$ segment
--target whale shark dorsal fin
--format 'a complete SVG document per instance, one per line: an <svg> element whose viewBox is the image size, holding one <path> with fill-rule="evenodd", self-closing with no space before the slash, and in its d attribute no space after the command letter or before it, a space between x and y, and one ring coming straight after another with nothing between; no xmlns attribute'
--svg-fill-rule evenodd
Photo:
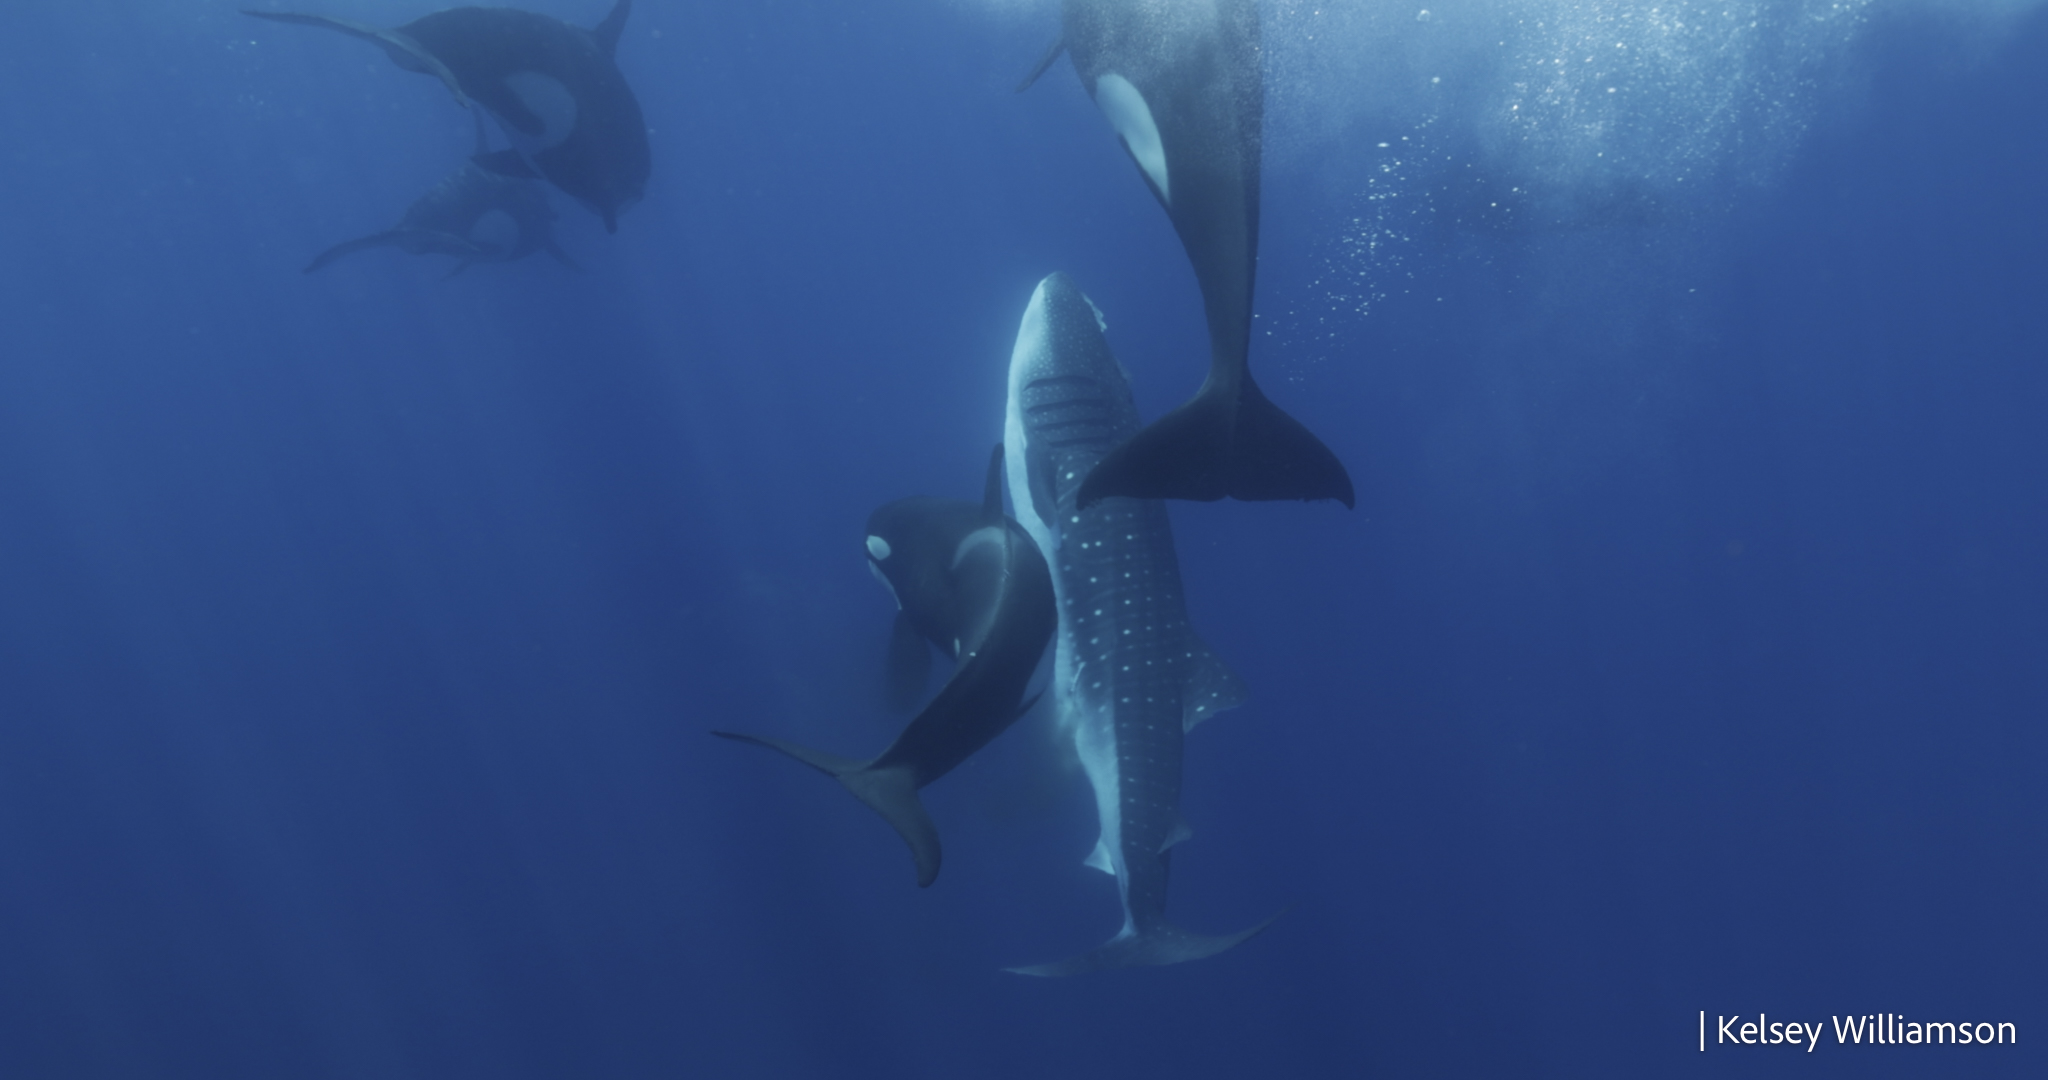
<svg viewBox="0 0 2048 1080"><path fill-rule="evenodd" d="M1189 646L1189 668L1182 695L1184 732L1191 731L1201 722L1217 714L1242 705L1248 698L1248 691L1241 679L1198 639L1191 634Z"/></svg>
<svg viewBox="0 0 2048 1080"><path fill-rule="evenodd" d="M1065 49L1065 43L1063 34L1055 37L1037 63L1015 88L1015 93L1021 93L1029 89L1056 61Z"/></svg>
<svg viewBox="0 0 2048 1080"><path fill-rule="evenodd" d="M467 108L472 104L452 70L410 36L396 30L389 30L350 20L318 15L258 11L243 9L244 14L272 21L322 27L369 41L383 48L396 64L404 69L433 75L443 81L460 106Z"/></svg>
<svg viewBox="0 0 2048 1080"><path fill-rule="evenodd" d="M1168 835L1161 845L1159 851L1163 853L1183 842L1192 838L1194 832L1185 819L1177 814L1173 826Z"/></svg>
<svg viewBox="0 0 2048 1080"><path fill-rule="evenodd" d="M1003 490L1004 486L1004 443L998 442L994 447L986 476L983 506L985 514L993 521L1000 521L1004 516Z"/></svg>
<svg viewBox="0 0 2048 1080"><path fill-rule="evenodd" d="M1099 838L1097 843L1083 864L1093 868L1115 877L1116 872L1111 854L1105 839Z"/></svg>
<svg viewBox="0 0 2048 1080"><path fill-rule="evenodd" d="M605 56L614 57L624 27L631 10L631 0L618 0L611 12L591 32L592 36Z"/></svg>

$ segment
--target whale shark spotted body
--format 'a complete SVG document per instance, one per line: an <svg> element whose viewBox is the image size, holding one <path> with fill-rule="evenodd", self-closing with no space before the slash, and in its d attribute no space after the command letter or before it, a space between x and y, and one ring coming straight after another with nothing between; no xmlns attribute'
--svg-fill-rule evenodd
<svg viewBox="0 0 2048 1080"><path fill-rule="evenodd" d="M461 104L479 103L499 122L513 147L478 159L479 166L511 176L543 178L596 213L614 233L618 214L641 198L652 168L646 126L638 101L614 60L632 0L620 0L598 26L588 31L539 14L506 8L461 7L434 13L392 30L322 15L245 10L246 14L273 21L322 27L375 43L403 69L437 76Z"/></svg>
<svg viewBox="0 0 2048 1080"><path fill-rule="evenodd" d="M1078 505L1085 507L1108 495L1198 500L1336 500L1349 507L1356 503L1351 478L1338 458L1302 425L1268 400L1251 377L1248 365L1258 239L1263 95L1258 0L1063 0L1061 36L1018 89L1028 88L1065 50L1084 87L1117 135L1181 239L1202 293L1212 353L1205 381L1193 398L1122 442L1091 469L1080 488Z"/></svg>
<svg viewBox="0 0 2048 1080"><path fill-rule="evenodd" d="M1264 929L1265 923L1232 935L1207 937L1181 929L1164 917L1171 849L1192 835L1179 810L1184 733L1203 720L1243 702L1244 685L1197 637L1188 621L1165 503L1111 496L1083 509L1076 500L1088 468L1140 426L1128 383L1104 338L1100 314L1067 277L1054 273L1038 285L1021 323L1010 365L1005 431L1007 478L1017 518L1050 560L1059 612L1051 687L1055 724L1073 746L1095 794L1101 832L1086 864L1115 877L1123 903L1124 926L1106 945L1063 961L1011 970L1052 977L1108 968L1178 963L1223 952Z"/></svg>

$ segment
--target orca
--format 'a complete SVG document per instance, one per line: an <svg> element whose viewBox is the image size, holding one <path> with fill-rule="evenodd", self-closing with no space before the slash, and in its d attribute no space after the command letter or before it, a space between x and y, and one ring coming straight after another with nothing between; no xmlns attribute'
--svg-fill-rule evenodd
<svg viewBox="0 0 2048 1080"><path fill-rule="evenodd" d="M378 44L401 68L440 77L460 104L479 103L503 126L513 148L479 159L480 167L513 176L540 176L593 210L615 234L618 214L641 198L652 167L647 132L639 104L614 59L632 0L620 0L597 28L585 30L539 14L505 8L462 7L434 13L392 30L320 15L245 10L246 14L274 21L324 27Z"/></svg>
<svg viewBox="0 0 2048 1080"><path fill-rule="evenodd" d="M1049 569L1032 537L1002 512L1002 445L993 452L982 504L932 497L911 497L882 506L870 517L866 544L870 569L899 603L898 636L922 637L955 659L955 669L939 691L882 754L864 761L823 753L778 738L713 731L720 737L756 743L782 752L833 777L891 824L911 848L920 888L931 886L941 868L939 835L916 794L993 740L1037 702L1030 688L1058 621ZM897 661L908 653L892 648Z"/></svg>
<svg viewBox="0 0 2048 1080"><path fill-rule="evenodd" d="M310 274L351 253L381 246L396 247L414 255L431 254L450 255L460 260L447 276L453 277L475 262L511 262L543 249L568 266L576 265L552 238L553 212L542 189L534 181L509 177L483 169L471 159L410 206L397 227L336 245L317 255L303 271ZM487 149L480 113L477 122L477 152L480 157Z"/></svg>
<svg viewBox="0 0 2048 1080"><path fill-rule="evenodd" d="M1202 642L1189 624L1166 505L1163 501L1110 496L1082 509L1077 497L1091 468L1140 427L1129 384L1104 337L1100 312L1067 277L1054 273L1039 284L1024 315L1010 362L1005 431L1008 484L1018 520L1050 559L1059 617L1051 690L1056 728L1071 743L1095 794L1101 835L1085 863L1115 877L1123 903L1124 925L1106 945L1059 962L1009 969L1022 974L1056 977L1109 968L1179 963L1222 953L1263 930L1272 920L1230 935L1210 936L1184 931L1164 916L1172 848L1192 835L1179 810L1184 735L1199 722L1244 702L1245 686Z"/></svg>
<svg viewBox="0 0 2048 1080"><path fill-rule="evenodd" d="M1063 0L1061 36L1019 87L1025 90L1064 52L1174 226L1193 267L1202 294L1211 347L1208 375L1196 395L1103 457L1080 488L1079 507L1109 496L1201 500L1335 500L1354 507L1353 485L1342 463L1306 428L1267 399L1248 370L1259 217L1263 95L1258 0Z"/></svg>

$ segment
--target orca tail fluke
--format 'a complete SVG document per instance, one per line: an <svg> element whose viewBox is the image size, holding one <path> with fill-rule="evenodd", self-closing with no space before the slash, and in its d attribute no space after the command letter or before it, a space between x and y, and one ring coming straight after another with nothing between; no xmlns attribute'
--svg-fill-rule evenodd
<svg viewBox="0 0 2048 1080"><path fill-rule="evenodd" d="M758 744L783 753L837 779L850 792L882 816L909 845L914 860L920 888L931 886L939 870L942 855L937 831L918 798L914 771L904 766L873 769L866 762L819 752L779 738L713 731L719 737Z"/></svg>
<svg viewBox="0 0 2048 1080"><path fill-rule="evenodd" d="M402 238L398 230L392 230L363 237L333 246L317 255L301 272L309 274L324 268L340 258L357 251L383 246L397 246Z"/></svg>
<svg viewBox="0 0 2048 1080"><path fill-rule="evenodd" d="M1354 508L1354 487L1342 463L1308 429L1268 400L1247 375L1234 393L1209 388L1137 433L1099 460L1077 492L1077 506L1084 508L1107 496L1213 501L1227 497L1246 501L1311 500L1332 499Z"/></svg>
<svg viewBox="0 0 2048 1080"><path fill-rule="evenodd" d="M1162 920L1143 930L1124 932L1094 950L1052 963L1004 969L1017 974L1044 977L1064 977L1110 969L1146 966L1162 966L1202 959L1227 951L1265 930L1280 916L1276 915L1252 927L1234 934L1217 936L1194 934Z"/></svg>

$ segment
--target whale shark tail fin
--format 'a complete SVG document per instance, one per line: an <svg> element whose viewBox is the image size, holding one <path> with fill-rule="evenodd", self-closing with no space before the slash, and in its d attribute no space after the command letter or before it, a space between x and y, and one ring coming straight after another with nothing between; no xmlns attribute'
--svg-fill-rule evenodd
<svg viewBox="0 0 2048 1080"><path fill-rule="evenodd" d="M1151 424L1104 456L1084 479L1076 498L1082 509L1107 496L1212 501L1227 497L1248 501L1335 499L1349 508L1355 506L1353 486L1343 464L1312 433L1266 398L1247 375L1234 393L1208 385L1196 397Z"/></svg>
<svg viewBox="0 0 2048 1080"><path fill-rule="evenodd" d="M402 69L432 75L442 80L461 107L469 108L472 104L453 72L440 60L407 34L354 21L326 16L295 13L271 12L243 9L244 14L271 21L328 28L379 45Z"/></svg>
<svg viewBox="0 0 2048 1080"><path fill-rule="evenodd" d="M873 769L865 762L816 751L778 738L713 731L719 737L761 745L779 751L839 780L844 787L883 817L901 835L911 849L920 887L929 887L935 879L942 861L938 833L918 798L914 772L907 765Z"/></svg>
<svg viewBox="0 0 2048 1080"><path fill-rule="evenodd" d="M1110 969L1145 966L1161 966L1203 959L1226 951L1262 932L1280 916L1276 915L1248 929L1230 935L1212 936L1192 933L1162 919L1141 930L1127 930L1094 950L1051 963L1005 969L1013 973L1043 977L1063 977Z"/></svg>

